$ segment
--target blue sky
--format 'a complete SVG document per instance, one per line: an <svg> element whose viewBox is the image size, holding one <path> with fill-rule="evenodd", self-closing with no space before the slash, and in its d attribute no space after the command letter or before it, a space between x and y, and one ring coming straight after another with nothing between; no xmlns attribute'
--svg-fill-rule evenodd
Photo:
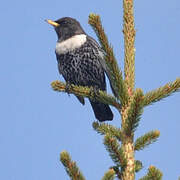
<svg viewBox="0 0 180 180"><path fill-rule="evenodd" d="M52 27L45 23L44 18L56 19L66 16L70 16L79 20L87 33L95 38L95 34L87 22L89 13L94 12L101 15L102 21L110 41L113 46L120 66L123 67L122 1L98 1L94 0L88 1L79 0L75 1L62 1L58 0L46 1L39 0L23 1L22 0L12 1L2 1L0 9L1 25L0 32L1 40L0 83L1 81L0 107L1 111L0 130L0 179L13 180L60 180L69 179L63 167L59 161L59 155L61 151L66 150L71 154L72 159L76 161L87 179L100 179L108 168L113 165L111 160L102 143L102 137L93 130L91 125L95 119L88 100L85 106L81 105L74 96L55 92L50 88L50 83L55 80L63 80L58 73L54 51L56 40L56 35ZM180 0L172 0L146 1L140 0L135 2L135 23L137 32L136 37L136 87L141 88L146 92L175 79L180 76L180 35L179 37L180 27L179 19L180 15ZM179 136L180 118L178 113L180 109L180 93L177 93L172 96L149 107L145 108L143 116L135 136L137 137L151 130L157 129L161 131L161 135L158 141L144 150L136 153L136 159L142 160L144 167L142 171L136 175L136 179L142 177L150 165L154 165L160 169L164 174L164 180L176 179L180 176L179 155L180 149ZM115 116L111 124L120 127L120 117L117 111L112 108Z"/></svg>

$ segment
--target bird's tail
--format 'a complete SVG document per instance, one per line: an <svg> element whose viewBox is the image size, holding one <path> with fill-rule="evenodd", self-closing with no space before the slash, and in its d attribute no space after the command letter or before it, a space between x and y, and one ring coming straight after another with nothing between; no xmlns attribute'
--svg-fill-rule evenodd
<svg viewBox="0 0 180 180"><path fill-rule="evenodd" d="M111 121L113 118L113 114L109 106L110 105L105 104L95 101L90 100L91 105L93 109L95 116L100 122L105 121Z"/></svg>

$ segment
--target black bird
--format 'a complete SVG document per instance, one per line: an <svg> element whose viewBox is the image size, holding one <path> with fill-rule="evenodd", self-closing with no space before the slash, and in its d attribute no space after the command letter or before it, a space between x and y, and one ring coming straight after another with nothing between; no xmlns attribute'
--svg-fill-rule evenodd
<svg viewBox="0 0 180 180"><path fill-rule="evenodd" d="M64 78L67 83L70 84L85 86L92 87L97 90L99 89L105 91L106 91L105 72L105 64L103 64L103 55L104 55L102 50L96 41L91 37L86 34L78 21L72 18L68 17L64 17L55 21L49 20L45 20L53 26L57 34L58 38L55 51L57 59L59 72ZM113 120L113 114L109 106L98 101L89 99L94 112L96 118L100 121ZM76 96L84 106L84 98L80 96Z"/></svg>

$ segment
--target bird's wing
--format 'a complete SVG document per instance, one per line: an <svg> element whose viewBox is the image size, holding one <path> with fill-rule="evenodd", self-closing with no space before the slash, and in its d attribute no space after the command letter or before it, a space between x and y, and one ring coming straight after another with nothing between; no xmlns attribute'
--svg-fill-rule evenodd
<svg viewBox="0 0 180 180"><path fill-rule="evenodd" d="M99 60L104 70L105 71L107 76L109 77L109 74L107 65L104 58L106 54L104 51L99 45L96 41L96 39L95 41L92 37L88 36L89 40L91 41L93 46L94 46L95 49L97 49L99 56Z"/></svg>
<svg viewBox="0 0 180 180"><path fill-rule="evenodd" d="M104 58L106 54L105 52L99 45L96 41L96 39L95 41L92 37L88 36L89 40L93 43L92 44L95 48L96 49L98 50L99 55L99 59L98 60L100 61L101 65L103 68L109 80L111 88L114 94L115 94L115 91L111 82L110 77L110 72L108 67L105 61L105 58Z"/></svg>

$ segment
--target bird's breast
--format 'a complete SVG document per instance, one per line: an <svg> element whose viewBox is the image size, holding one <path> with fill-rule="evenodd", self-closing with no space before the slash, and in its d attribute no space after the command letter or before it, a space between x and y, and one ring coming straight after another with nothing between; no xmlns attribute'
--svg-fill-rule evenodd
<svg viewBox="0 0 180 180"><path fill-rule="evenodd" d="M57 42L56 45L56 53L60 55L60 54L64 54L70 51L72 51L82 46L86 41L86 39L87 39L85 34L80 34L82 35L76 35L68 39L61 42Z"/></svg>

